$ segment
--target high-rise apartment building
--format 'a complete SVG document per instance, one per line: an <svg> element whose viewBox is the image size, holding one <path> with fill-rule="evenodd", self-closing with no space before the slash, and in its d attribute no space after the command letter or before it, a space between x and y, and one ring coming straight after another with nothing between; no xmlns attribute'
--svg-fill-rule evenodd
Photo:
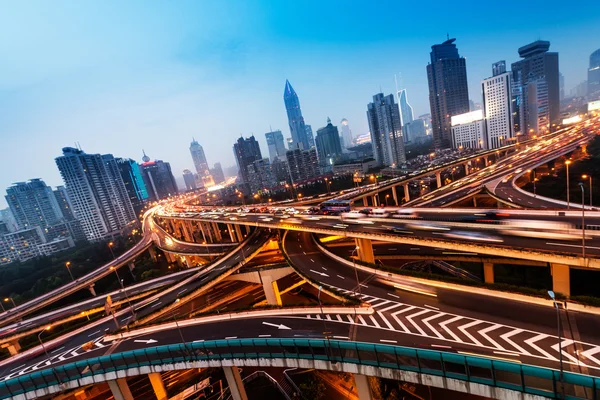
<svg viewBox="0 0 600 400"><path fill-rule="evenodd" d="M269 154L270 161L273 162L277 158L285 159L285 155L286 151L284 139L282 132L278 130L266 132L265 137L267 142Z"/></svg>
<svg viewBox="0 0 600 400"><path fill-rule="evenodd" d="M429 90L429 97L432 120L433 140L435 149L447 148L451 147L451 117L457 115L469 112L469 101L467 80L466 61L464 57L460 57L457 48L454 43L455 39L450 39L440 44L433 45L430 55L430 62L427 66L427 71Z"/></svg>
<svg viewBox="0 0 600 400"><path fill-rule="evenodd" d="M590 57L587 82L588 88L587 92L589 100L595 100L600 99L600 48L591 54Z"/></svg>
<svg viewBox="0 0 600 400"><path fill-rule="evenodd" d="M190 145L190 151L195 168L198 175L202 177L210 175L209 167L207 161L203 148L194 138Z"/></svg>
<svg viewBox="0 0 600 400"><path fill-rule="evenodd" d="M124 184L113 157L108 154L105 158L99 154L88 154L79 149L68 147L62 149L63 155L55 159L57 165L65 184L75 217L80 221L87 239L92 241L99 240L119 233L122 228L135 219L135 213L126 192Z"/></svg>
<svg viewBox="0 0 600 400"><path fill-rule="evenodd" d="M353 138L351 130L349 124L348 120L345 118L343 118L340 123L341 123L341 130L342 148L346 149L352 147L353 145Z"/></svg>
<svg viewBox="0 0 600 400"><path fill-rule="evenodd" d="M271 189L275 184L275 180L272 172L271 165L268 158L257 160L247 166L248 175L250 191L253 193L256 193L265 189Z"/></svg>
<svg viewBox="0 0 600 400"><path fill-rule="evenodd" d="M286 153L287 162L290 174L293 182L308 180L316 177L320 175L319 163L316 149L312 148L307 150L297 148L292 150L288 150Z"/></svg>
<svg viewBox="0 0 600 400"><path fill-rule="evenodd" d="M135 212L137 216L144 207L146 202L148 199L148 192L139 166L134 159L126 158L115 158L116 162L128 196Z"/></svg>
<svg viewBox="0 0 600 400"><path fill-rule="evenodd" d="M406 162L404 143L400 113L398 105L395 101L395 96L392 94L384 96L382 92L373 96L373 102L368 104L367 109L367 115L371 138L371 142L375 159L380 166L398 166Z"/></svg>
<svg viewBox="0 0 600 400"><path fill-rule="evenodd" d="M287 114L290 131L294 145L299 144L301 145L303 149L307 149L311 147L307 137L305 122L302 113L298 96L287 79L284 91L284 101Z"/></svg>
<svg viewBox="0 0 600 400"><path fill-rule="evenodd" d="M13 215L20 229L27 229L38 226L42 229L42 233L48 238L53 234L54 226L60 223L62 219L62 213L51 188L41 179L32 179L27 182L19 182L6 189L6 200Z"/></svg>
<svg viewBox="0 0 600 400"><path fill-rule="evenodd" d="M65 186L58 186L53 192L60 209L61 209L62 219L74 241L85 241L87 240L80 221L76 219L72 210L73 208L67 192Z"/></svg>
<svg viewBox="0 0 600 400"><path fill-rule="evenodd" d="M240 178L243 184L249 185L249 179L247 167L255 161L263 159L259 145L253 135L251 137L247 138L240 137L234 145L233 149L237 164Z"/></svg>
<svg viewBox="0 0 600 400"><path fill-rule="evenodd" d="M550 42L538 40L518 49L519 55L522 59L512 64L513 99L514 125L514 132L525 134L535 133L542 134L551 130L552 124L560 123L559 57L557 52L549 52Z"/></svg>
<svg viewBox="0 0 600 400"><path fill-rule="evenodd" d="M486 130L484 116L482 110L478 110L454 116L451 117L452 141L452 147L458 149L481 149L485 148L485 128Z"/></svg>
<svg viewBox="0 0 600 400"><path fill-rule="evenodd" d="M340 142L340 138L337 127L332 125L331 121L328 117L326 126L317 130L316 145L319 161L322 171L329 169L342 154L342 150Z"/></svg>
<svg viewBox="0 0 600 400"><path fill-rule="evenodd" d="M504 60L499 62L494 63L492 68L493 76L489 78L485 79L481 82L482 88L484 113L486 129L486 135L483 148L489 149L493 149L509 143L509 139L514 138L512 107L512 90L511 73L506 71Z"/></svg>
<svg viewBox="0 0 600 400"><path fill-rule="evenodd" d="M219 184L225 181L225 177L221 163L217 162L216 164L215 162L213 169L211 169L211 174L213 178L215 184Z"/></svg>
<svg viewBox="0 0 600 400"><path fill-rule="evenodd" d="M194 173L193 173L188 169L184 169L183 172L184 184L185 182L186 190L189 191L195 190L197 189L196 182L196 177Z"/></svg>
<svg viewBox="0 0 600 400"><path fill-rule="evenodd" d="M176 182L169 163L161 160L150 161L146 156L146 161L139 165L148 195L148 199L151 201L158 201L172 196L177 195L178 191Z"/></svg>

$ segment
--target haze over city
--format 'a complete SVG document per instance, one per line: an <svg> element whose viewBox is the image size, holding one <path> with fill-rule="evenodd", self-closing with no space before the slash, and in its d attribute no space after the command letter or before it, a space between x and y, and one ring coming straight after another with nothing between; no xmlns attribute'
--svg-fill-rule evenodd
<svg viewBox="0 0 600 400"><path fill-rule="evenodd" d="M224 167L235 164L231 145L241 135L254 135L265 150L264 134L271 127L290 135L282 99L285 80L289 79L300 96L304 118L315 130L326 125L327 116L336 124L347 117L354 135L367 133L366 105L381 88L385 94L395 91L394 74L402 74L401 86L406 87L416 116L429 113L426 68L432 44L444 42L447 34L455 39L461 55L467 58L469 94L474 101L480 99L480 80L490 76L490 63L503 59L509 63L518 60L517 48L540 38L551 42L551 51L558 51L567 91L585 79L589 54L599 46L589 38L600 37L599 4L591 0L556 8L539 1L520 3L519 13L527 18L516 18L477 7L468 2L450 7L447 2L414 3L385 1L376 6L366 2L304 2L301 8L286 2L255 1L193 2L95 2L43 1L5 4L0 19L0 50L4 56L0 68L0 147L4 149L0 187L38 176L51 186L63 184L53 159L61 154L61 148L79 143L84 151L141 159L143 148L151 158L169 161L177 178L183 169L193 167L188 148L193 136L204 146L209 163L221 162ZM446 12L429 14L427 10L449 7Z"/></svg>

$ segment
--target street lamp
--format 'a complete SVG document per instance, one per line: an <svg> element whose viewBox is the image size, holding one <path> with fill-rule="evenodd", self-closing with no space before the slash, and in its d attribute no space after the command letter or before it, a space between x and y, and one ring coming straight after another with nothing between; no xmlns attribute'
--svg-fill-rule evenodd
<svg viewBox="0 0 600 400"><path fill-rule="evenodd" d="M563 368L563 362L562 347L561 330L561 326L559 310L558 303L556 302L555 293L549 289L548 293L551 299L553 300L556 311L557 316L558 338L559 358L560 372L559 377L561 389L562 398L564 399L564 391Z"/></svg>
<svg viewBox="0 0 600 400"><path fill-rule="evenodd" d="M72 273L70 269L71 262L69 261L68 260L65 264L66 267L72 279L73 282L75 280Z"/></svg>
<svg viewBox="0 0 600 400"><path fill-rule="evenodd" d="M582 177L584 179L588 179L589 177L589 188L590 192L589 195L589 199L590 207L594 206L593 205L592 198L592 188L593 190L592 181L592 177L593 176L584 174Z"/></svg>
<svg viewBox="0 0 600 400"><path fill-rule="evenodd" d="M8 297L4 299L4 302L8 302L10 300L12 303L13 307L16 307L16 305L13 299L14 298Z"/></svg>
<svg viewBox="0 0 600 400"><path fill-rule="evenodd" d="M570 207L570 198L569 189L570 191L569 184L569 165L571 164L571 160L567 160L565 161L566 169L566 178L567 198L567 208L569 211Z"/></svg>
<svg viewBox="0 0 600 400"><path fill-rule="evenodd" d="M585 210L584 199L585 195L584 190L584 184L580 181L579 185L581 189L582 203L582 257L585 258Z"/></svg>
<svg viewBox="0 0 600 400"><path fill-rule="evenodd" d="M390 206L388 204L388 200L390 196L389 194L386 194L385 199L386 203L386 207Z"/></svg>
<svg viewBox="0 0 600 400"><path fill-rule="evenodd" d="M116 258L113 251L112 246L113 248L114 244L112 241L108 243L108 246L110 250L111 254L114 260Z"/></svg>
<svg viewBox="0 0 600 400"><path fill-rule="evenodd" d="M38 339L47 357L49 358L49 355L43 342L41 339L41 335L46 331L48 331L51 329L51 325L49 325L41 331L38 335Z"/></svg>
<svg viewBox="0 0 600 400"><path fill-rule="evenodd" d="M131 303L126 290L123 283L123 279L121 279L116 268L112 265L109 269L114 271L117 277L122 290L125 295L126 298L133 318L135 319L135 314L134 309Z"/></svg>
<svg viewBox="0 0 600 400"><path fill-rule="evenodd" d="M360 249L360 247L358 246L356 246L351 255L353 260L353 264L355 273L356 280L359 296L362 300L362 296L360 284L357 270L356 261L355 256L354 258L354 253ZM355 290L355 294L356 296L356 292Z"/></svg>

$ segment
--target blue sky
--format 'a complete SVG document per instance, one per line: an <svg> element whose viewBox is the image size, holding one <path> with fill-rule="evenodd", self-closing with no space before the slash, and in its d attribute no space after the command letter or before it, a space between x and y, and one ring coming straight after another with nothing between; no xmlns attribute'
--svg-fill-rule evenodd
<svg viewBox="0 0 600 400"><path fill-rule="evenodd" d="M54 186L62 183L53 159L61 154L61 148L79 142L85 151L140 159L144 148L150 157L171 162L176 177L193 165L188 150L192 135L204 146L210 165L220 160L225 167L234 163L231 147L238 136L254 133L267 156L264 134L271 126L289 134L282 97L286 78L298 92L306 121L316 130L330 117L335 123L347 117L354 134L367 133L366 105L380 87L388 94L394 90L394 74L401 72L416 114L428 113L426 69L431 45L443 41L447 33L456 38L460 54L467 58L470 98L479 102L479 81L491 74L491 63L505 58L508 64L517 60L517 48L539 38L551 41L551 50L560 52L560 66L567 91L585 78L589 54L600 47L600 1L570 1L567 7L550 1L533 1L487 6L486 2L338 1L221 0L217 1L53 1L3 2L0 18L0 145L2 153L1 191L13 182L39 177Z"/></svg>

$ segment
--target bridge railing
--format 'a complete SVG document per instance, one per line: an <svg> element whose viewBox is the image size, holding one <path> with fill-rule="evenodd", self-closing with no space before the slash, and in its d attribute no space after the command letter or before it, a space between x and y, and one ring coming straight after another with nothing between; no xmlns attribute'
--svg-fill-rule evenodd
<svg viewBox="0 0 600 400"><path fill-rule="evenodd" d="M101 356L34 372L0 382L0 398L3 399L37 389L41 389L100 374L148 366L180 363L182 369L186 369L184 362L259 359L293 359L316 360L347 363L420 373L487 385L553 398L560 398L561 388L560 372L556 370L494 359L444 352L388 345L321 339L270 339L249 339L219 340L160 346ZM567 399L600 399L600 378L564 371L563 379Z"/></svg>

